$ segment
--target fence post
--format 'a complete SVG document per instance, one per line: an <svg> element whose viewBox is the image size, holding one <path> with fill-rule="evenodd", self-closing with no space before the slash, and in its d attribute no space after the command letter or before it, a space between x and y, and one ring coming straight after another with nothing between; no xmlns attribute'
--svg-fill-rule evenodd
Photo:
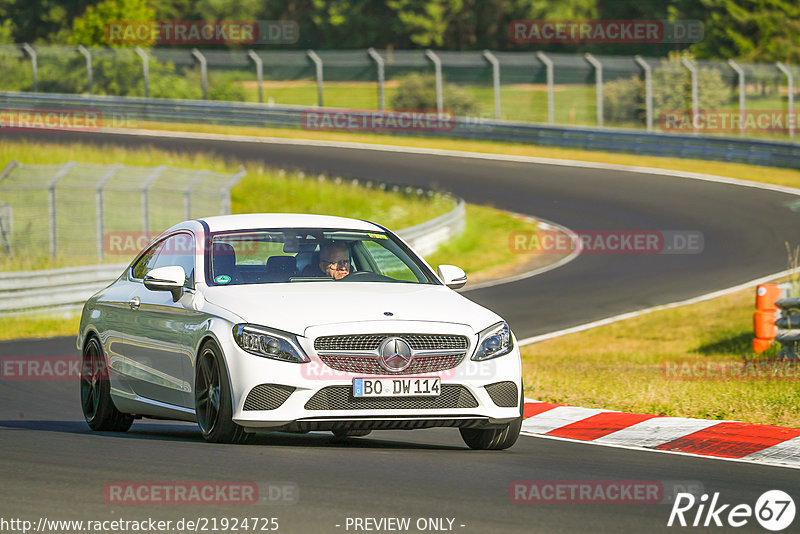
<svg viewBox="0 0 800 534"><path fill-rule="evenodd" d="M20 165L14 158L0 171L0 183L4 179L16 168Z"/></svg>
<svg viewBox="0 0 800 534"><path fill-rule="evenodd" d="M96 199L96 219L97 245L98 263L103 263L105 251L104 244L104 200L103 196L104 188L107 182L114 177L117 173L124 165L120 164L116 164L111 166L103 177L97 183L95 191Z"/></svg>
<svg viewBox="0 0 800 534"><path fill-rule="evenodd" d="M425 52L426 57L433 63L435 71L436 100L437 104L437 113L442 114L443 112L443 92L442 71L440 58L431 50L427 49Z"/></svg>
<svg viewBox="0 0 800 534"><path fill-rule="evenodd" d="M199 183L209 174L209 170L202 170L197 172L195 176L184 189L184 219L187 220L191 219L191 193L194 187Z"/></svg>
<svg viewBox="0 0 800 534"><path fill-rule="evenodd" d="M789 120L787 121L789 126L789 134L790 140L793 140L794 132L794 98L793 77L791 71L781 62L777 62L776 65L779 70L786 76L788 87L788 112Z"/></svg>
<svg viewBox="0 0 800 534"><path fill-rule="evenodd" d="M486 49L483 53L484 58L491 64L493 72L493 87L494 99L495 119L501 119L501 108L500 85L500 64L496 57L490 50Z"/></svg>
<svg viewBox="0 0 800 534"><path fill-rule="evenodd" d="M1 233L9 256L13 258L13 253L8 234L11 228L7 229L3 226L2 215L0 215L0 235ZM0 182L8 176L13 170L19 166L19 163L13 158L0 172ZM11 207L7 205L0 202L0 208L7 206L10 214Z"/></svg>
<svg viewBox="0 0 800 534"><path fill-rule="evenodd" d="M50 255L53 259L57 254L58 250L57 243L57 217L55 188L58 182L67 175L71 168L75 166L75 162L68 162L57 171L48 185L49 207L50 252Z"/></svg>
<svg viewBox="0 0 800 534"><path fill-rule="evenodd" d="M730 67L735 71L738 77L739 105L740 131L740 135L745 135L746 127L745 121L746 107L746 83L744 70L732 59L728 59L727 62Z"/></svg>
<svg viewBox="0 0 800 534"><path fill-rule="evenodd" d="M373 59L376 64L378 81L378 100L379 108L382 112L385 108L385 71L384 60L374 48L370 47L367 51L369 56Z"/></svg>
<svg viewBox="0 0 800 534"><path fill-rule="evenodd" d="M256 66L257 73L258 95L258 99L259 103L263 103L263 62L256 52L251 49L248 52L248 56L252 59Z"/></svg>
<svg viewBox="0 0 800 534"><path fill-rule="evenodd" d="M149 98L149 57L145 51L140 47L135 47L135 51L142 61L143 76L144 86L144 94L145 98Z"/></svg>
<svg viewBox="0 0 800 534"><path fill-rule="evenodd" d="M314 51L309 49L307 52L308 57L310 58L315 65L317 85L318 99L318 107L324 107L323 98L323 63L321 59Z"/></svg>
<svg viewBox="0 0 800 534"><path fill-rule="evenodd" d="M691 87L692 109L692 124L694 133L698 132L697 116L699 112L698 75L697 68L691 61L684 57L685 58L681 58L681 62L690 73L691 77Z"/></svg>
<svg viewBox="0 0 800 534"><path fill-rule="evenodd" d="M233 177L230 182L226 184L222 190L221 215L226 215L230 214L231 190L244 176L247 170L240 166L240 169Z"/></svg>
<svg viewBox="0 0 800 534"><path fill-rule="evenodd" d="M552 60L542 52L540 51L536 53L537 58L544 64L546 68L548 108L548 124L555 124L554 117L554 66Z"/></svg>
<svg viewBox="0 0 800 534"><path fill-rule="evenodd" d="M590 53L586 53L584 57L594 68L595 72L596 90L596 102L597 126L602 127L603 125L603 70L602 63L598 60Z"/></svg>
<svg viewBox="0 0 800 534"><path fill-rule="evenodd" d="M653 127L653 103L652 80L652 70L650 66L640 55L636 55L633 60L643 69L645 76L645 95L647 131L652 133Z"/></svg>
<svg viewBox="0 0 800 534"><path fill-rule="evenodd" d="M13 219L12 207L10 205L0 202L0 237L2 237L3 243L6 249L6 253L10 258L14 256L9 236L11 230L10 226ZM3 212L8 213L9 228L6 228L3 221Z"/></svg>
<svg viewBox="0 0 800 534"><path fill-rule="evenodd" d="M92 60L91 53L86 47L82 45L78 45L77 50L80 53L84 56L86 62L87 78L87 82L88 92L91 96L92 93L93 79Z"/></svg>
<svg viewBox="0 0 800 534"><path fill-rule="evenodd" d="M141 187L142 195L143 227L143 231L149 241L150 238L149 213L149 190L152 185L163 173L167 168L164 164L155 168L143 182Z"/></svg>
<svg viewBox="0 0 800 534"><path fill-rule="evenodd" d="M37 54L35 50L32 46L27 43L23 43L22 46L23 50L28 54L31 60L32 73L33 81L33 91L38 93L38 67Z"/></svg>
<svg viewBox="0 0 800 534"><path fill-rule="evenodd" d="M192 55L197 59L200 64L201 68L201 78L202 88L203 100L207 100L207 91L208 87L207 74L207 63L206 59L198 49L194 48L192 51Z"/></svg>

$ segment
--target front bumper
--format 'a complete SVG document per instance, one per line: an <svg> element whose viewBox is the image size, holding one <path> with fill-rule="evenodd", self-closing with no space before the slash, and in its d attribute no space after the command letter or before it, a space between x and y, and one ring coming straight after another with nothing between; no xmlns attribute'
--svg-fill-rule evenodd
<svg viewBox="0 0 800 534"><path fill-rule="evenodd" d="M316 354L309 339L300 342L312 361L305 364L287 363L255 356L241 350L231 338L224 346L232 389L233 421L251 431L283 430L287 431L409 429L437 427L497 427L520 417L521 379L520 353L516 346L510 353L488 361L477 362L470 360L478 337L469 331L470 346L463 361L453 369L416 375L367 375L337 371L325 365ZM353 398L353 378L383 378L440 377L442 393L436 397ZM442 325L418 324L405 327L407 332L417 332L423 329L437 333L465 332L463 326L451 326L444 332Z"/></svg>

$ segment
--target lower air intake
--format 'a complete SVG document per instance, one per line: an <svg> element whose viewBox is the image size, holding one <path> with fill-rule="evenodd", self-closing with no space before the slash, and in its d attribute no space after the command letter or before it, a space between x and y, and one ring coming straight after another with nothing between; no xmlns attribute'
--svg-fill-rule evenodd
<svg viewBox="0 0 800 534"><path fill-rule="evenodd" d="M417 409L421 410L430 409L449 409L472 408L478 407L478 402L469 390L463 386L450 384L441 386L441 395L434 397L363 398L353 398L351 386L331 386L323 388L312 396L305 405L306 410L364 410Z"/></svg>
<svg viewBox="0 0 800 534"><path fill-rule="evenodd" d="M243 409L246 411L254 411L273 410L279 408L289 397L295 391L294 387L276 384L262 384L253 388L249 393L245 401Z"/></svg>
<svg viewBox="0 0 800 534"><path fill-rule="evenodd" d="M509 381L505 381L485 386L486 389L493 402L499 407L518 407L519 395L517 385L513 382Z"/></svg>

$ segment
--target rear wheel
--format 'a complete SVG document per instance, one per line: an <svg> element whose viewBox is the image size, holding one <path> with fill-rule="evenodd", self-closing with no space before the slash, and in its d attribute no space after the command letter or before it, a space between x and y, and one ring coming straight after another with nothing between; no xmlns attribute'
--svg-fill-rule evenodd
<svg viewBox="0 0 800 534"><path fill-rule="evenodd" d="M81 404L85 419L91 429L97 431L116 431L125 432L132 426L133 416L120 412L114 405L110 395L110 384L107 366L99 340L94 337L90 337L84 346L80 382Z"/></svg>
<svg viewBox="0 0 800 534"><path fill-rule="evenodd" d="M219 350L213 342L207 342L202 348L196 364L195 397L195 405L198 425L205 440L216 443L245 443L251 435L246 433L243 427L233 422L232 417L233 410L229 382L226 369Z"/></svg>

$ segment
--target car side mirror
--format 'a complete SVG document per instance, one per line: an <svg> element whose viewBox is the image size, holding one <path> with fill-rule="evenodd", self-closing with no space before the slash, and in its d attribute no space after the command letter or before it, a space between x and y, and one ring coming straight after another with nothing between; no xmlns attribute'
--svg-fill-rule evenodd
<svg viewBox="0 0 800 534"><path fill-rule="evenodd" d="M183 289L186 275L184 269L180 266L166 266L153 269L146 274L144 278L144 284L147 289L155 291L171 291L174 303L180 299L183 294Z"/></svg>
<svg viewBox="0 0 800 534"><path fill-rule="evenodd" d="M459 267L452 265L439 265L437 271L439 276L446 286L452 289L458 289L464 286L467 281L466 273Z"/></svg>

